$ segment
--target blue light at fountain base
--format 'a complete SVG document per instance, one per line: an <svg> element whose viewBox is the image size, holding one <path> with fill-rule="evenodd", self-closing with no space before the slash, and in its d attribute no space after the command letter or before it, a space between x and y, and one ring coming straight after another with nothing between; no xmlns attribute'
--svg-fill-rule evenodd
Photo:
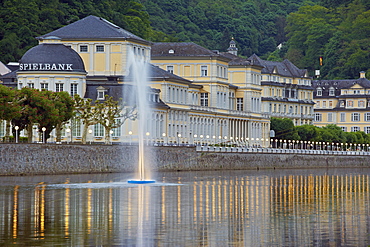
<svg viewBox="0 0 370 247"><path fill-rule="evenodd" d="M155 183L155 180L128 180L128 183L133 184L144 184Z"/></svg>

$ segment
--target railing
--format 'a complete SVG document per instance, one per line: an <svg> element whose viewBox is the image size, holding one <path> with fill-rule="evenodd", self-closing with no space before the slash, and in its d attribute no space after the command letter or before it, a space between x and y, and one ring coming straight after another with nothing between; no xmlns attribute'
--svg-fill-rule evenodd
<svg viewBox="0 0 370 247"><path fill-rule="evenodd" d="M341 151L321 150L299 149L291 149L269 148L264 148L242 147L227 147L205 146L196 146L196 151L201 152L214 152L237 153L260 153L283 154L299 154L322 155L346 155L359 156L370 155L370 151Z"/></svg>

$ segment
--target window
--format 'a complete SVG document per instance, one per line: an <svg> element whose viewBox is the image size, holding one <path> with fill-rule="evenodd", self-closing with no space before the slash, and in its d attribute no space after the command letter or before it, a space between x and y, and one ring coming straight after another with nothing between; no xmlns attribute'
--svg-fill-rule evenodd
<svg viewBox="0 0 370 247"><path fill-rule="evenodd" d="M366 113L365 114L365 121L370 121L370 112Z"/></svg>
<svg viewBox="0 0 370 247"><path fill-rule="evenodd" d="M77 94L77 84L71 84L71 89L70 93L72 97L76 94Z"/></svg>
<svg viewBox="0 0 370 247"><path fill-rule="evenodd" d="M347 132L347 127L341 127L342 131Z"/></svg>
<svg viewBox="0 0 370 247"><path fill-rule="evenodd" d="M347 103L347 107L353 107L353 101L352 100L348 100Z"/></svg>
<svg viewBox="0 0 370 247"><path fill-rule="evenodd" d="M0 121L0 137L3 137L5 134L5 121Z"/></svg>
<svg viewBox="0 0 370 247"><path fill-rule="evenodd" d="M329 90L329 96L334 96L335 94L335 89L332 87L330 87Z"/></svg>
<svg viewBox="0 0 370 247"><path fill-rule="evenodd" d="M322 96L322 89L321 88L317 88L317 96Z"/></svg>
<svg viewBox="0 0 370 247"><path fill-rule="evenodd" d="M367 135L368 134L370 133L370 127L368 126L366 127L364 127L364 131Z"/></svg>
<svg viewBox="0 0 370 247"><path fill-rule="evenodd" d="M201 76L207 76L208 74L207 66L201 66Z"/></svg>
<svg viewBox="0 0 370 247"><path fill-rule="evenodd" d="M200 105L203 106L208 106L208 93L201 93L200 98Z"/></svg>
<svg viewBox="0 0 370 247"><path fill-rule="evenodd" d="M40 86L41 84L41 89L49 90L48 89L48 83L41 83Z"/></svg>
<svg viewBox="0 0 370 247"><path fill-rule="evenodd" d="M353 90L354 94L360 94L360 90L354 90L354 92Z"/></svg>
<svg viewBox="0 0 370 247"><path fill-rule="evenodd" d="M79 137L81 136L81 121L78 119L74 118L72 121L72 136Z"/></svg>
<svg viewBox="0 0 370 247"><path fill-rule="evenodd" d="M333 106L333 102L331 101L329 101L329 108L332 108Z"/></svg>
<svg viewBox="0 0 370 247"><path fill-rule="evenodd" d="M323 101L323 108L326 108L326 101Z"/></svg>
<svg viewBox="0 0 370 247"><path fill-rule="evenodd" d="M358 107L364 107L365 106L365 102L363 100L359 100L361 101L358 101Z"/></svg>
<svg viewBox="0 0 370 247"><path fill-rule="evenodd" d="M101 99L102 101L104 99L105 95L104 91L98 91L98 95L97 99Z"/></svg>
<svg viewBox="0 0 370 247"><path fill-rule="evenodd" d="M171 73L174 73L174 67L172 65L168 65L170 66L167 66L167 71Z"/></svg>
<svg viewBox="0 0 370 247"><path fill-rule="evenodd" d="M322 120L322 114L320 113L315 113L315 121L317 122L321 122Z"/></svg>
<svg viewBox="0 0 370 247"><path fill-rule="evenodd" d="M56 92L61 92L65 89L63 87L63 83L56 83Z"/></svg>
<svg viewBox="0 0 370 247"><path fill-rule="evenodd" d="M315 104L316 108L320 108L320 101L316 101L316 106Z"/></svg>
<svg viewBox="0 0 370 247"><path fill-rule="evenodd" d="M358 113L352 113L351 116L351 118L353 122L357 122L360 121L360 114Z"/></svg>
<svg viewBox="0 0 370 247"><path fill-rule="evenodd" d="M119 127L115 128L112 129L113 133L112 132L112 137L117 137L121 136L121 124L120 126L121 120L119 119L115 119L115 121Z"/></svg>
<svg viewBox="0 0 370 247"><path fill-rule="evenodd" d="M243 98L237 98L237 107L236 105L237 111L243 111Z"/></svg>
<svg viewBox="0 0 370 247"><path fill-rule="evenodd" d="M96 52L104 52L104 45L96 45Z"/></svg>
<svg viewBox="0 0 370 247"><path fill-rule="evenodd" d="M351 127L351 132L355 132L360 131L360 127L356 126L352 126L354 127Z"/></svg>
<svg viewBox="0 0 370 247"><path fill-rule="evenodd" d="M346 113L342 113L344 112L340 113L340 121L342 122L346 122Z"/></svg>
<svg viewBox="0 0 370 247"><path fill-rule="evenodd" d="M86 45L80 45L80 52L88 52L88 46Z"/></svg>
<svg viewBox="0 0 370 247"><path fill-rule="evenodd" d="M104 135L104 129L103 125L102 125L99 123L95 125L94 128L94 136L97 137L103 137Z"/></svg>
<svg viewBox="0 0 370 247"><path fill-rule="evenodd" d="M333 113L328 113L327 118L328 123L329 122L333 122Z"/></svg>
<svg viewBox="0 0 370 247"><path fill-rule="evenodd" d="M34 88L34 83L29 83L26 85L30 88Z"/></svg>

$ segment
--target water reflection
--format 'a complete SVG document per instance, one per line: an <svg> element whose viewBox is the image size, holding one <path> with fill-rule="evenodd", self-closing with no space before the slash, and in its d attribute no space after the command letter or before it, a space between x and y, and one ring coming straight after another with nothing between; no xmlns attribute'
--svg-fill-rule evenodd
<svg viewBox="0 0 370 247"><path fill-rule="evenodd" d="M167 173L159 174L156 180L163 182L152 185L128 185L124 177L129 175L106 174L83 176L0 177L0 244L8 246L14 245L109 246L296 246L367 246L370 242L370 214L369 181L370 169L350 170L303 170L212 172Z"/></svg>

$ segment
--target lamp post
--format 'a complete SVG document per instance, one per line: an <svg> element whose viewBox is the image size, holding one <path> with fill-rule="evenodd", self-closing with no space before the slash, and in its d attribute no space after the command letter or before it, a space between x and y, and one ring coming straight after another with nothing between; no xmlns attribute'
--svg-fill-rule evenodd
<svg viewBox="0 0 370 247"><path fill-rule="evenodd" d="M201 142L201 146L203 146L203 137L205 136L201 135L200 136Z"/></svg>
<svg viewBox="0 0 370 247"><path fill-rule="evenodd" d="M149 145L149 137L150 133L148 132L146 132L147 140L147 145Z"/></svg>
<svg viewBox="0 0 370 247"><path fill-rule="evenodd" d="M112 129L110 132L109 139L111 140L109 140L112 145L113 143L112 136L114 132Z"/></svg>
<svg viewBox="0 0 370 247"><path fill-rule="evenodd" d="M93 130L91 129L88 130L88 131L90 138L89 137L90 141L90 145L91 145L93 137L92 138L92 134Z"/></svg>
<svg viewBox="0 0 370 247"><path fill-rule="evenodd" d="M42 127L43 137L43 143L45 143L45 134L46 128L44 127Z"/></svg>
<svg viewBox="0 0 370 247"><path fill-rule="evenodd" d="M225 142L225 146L226 148L227 136L224 136Z"/></svg>
<svg viewBox="0 0 370 247"><path fill-rule="evenodd" d="M15 126L14 129L15 127L16 135L16 143L18 143L18 134L19 126Z"/></svg>
<svg viewBox="0 0 370 247"><path fill-rule="evenodd" d="M69 137L68 139L69 134L71 131L71 129L69 128L66 129L67 135L67 144L69 144Z"/></svg>
<svg viewBox="0 0 370 247"><path fill-rule="evenodd" d="M163 146L166 142L165 143L166 133L162 133L163 141Z"/></svg>
<svg viewBox="0 0 370 247"><path fill-rule="evenodd" d="M130 146L132 143L132 131L130 131L128 132L130 141Z"/></svg>
<svg viewBox="0 0 370 247"><path fill-rule="evenodd" d="M181 134L179 133L177 134L178 140L178 146L180 146L180 142Z"/></svg>
<svg viewBox="0 0 370 247"><path fill-rule="evenodd" d="M198 145L197 144L197 134L194 134L194 144Z"/></svg>
<svg viewBox="0 0 370 247"><path fill-rule="evenodd" d="M213 144L215 145L216 143L216 136L214 135L212 136L213 140Z"/></svg>
<svg viewBox="0 0 370 247"><path fill-rule="evenodd" d="M206 136L206 140L207 138L206 143L207 141L207 146L209 146L209 137L211 136L207 135Z"/></svg>

